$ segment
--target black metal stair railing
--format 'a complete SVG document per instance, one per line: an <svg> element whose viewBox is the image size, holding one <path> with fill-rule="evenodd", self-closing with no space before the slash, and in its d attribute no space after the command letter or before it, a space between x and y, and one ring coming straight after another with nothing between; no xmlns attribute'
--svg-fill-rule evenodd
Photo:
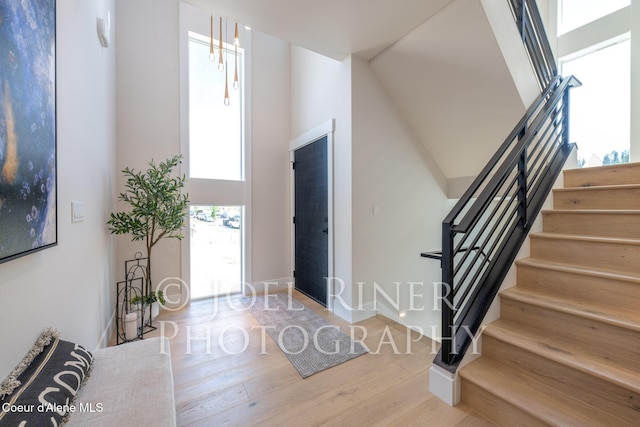
<svg viewBox="0 0 640 427"><path fill-rule="evenodd" d="M508 0L521 33L542 92L442 223L442 251L423 253L423 257L440 259L442 270L441 306L442 318L442 345L434 363L451 372L455 372L465 353L475 338L486 314L545 200L575 145L569 143L569 90L581 84L572 76L565 78L559 77L535 0Z"/></svg>
<svg viewBox="0 0 640 427"><path fill-rule="evenodd" d="M547 88L553 79L558 73L556 62L549 44L547 35L535 0L508 0L512 12L519 31L538 81L539 86L542 91Z"/></svg>
<svg viewBox="0 0 640 427"><path fill-rule="evenodd" d="M442 312L441 349L434 363L454 373L471 343L530 229L574 145L568 139L569 89L580 84L574 77L564 78L556 77L508 137L487 165L444 220L442 226L442 252L422 255L431 258L440 258L442 269L441 308Z"/></svg>

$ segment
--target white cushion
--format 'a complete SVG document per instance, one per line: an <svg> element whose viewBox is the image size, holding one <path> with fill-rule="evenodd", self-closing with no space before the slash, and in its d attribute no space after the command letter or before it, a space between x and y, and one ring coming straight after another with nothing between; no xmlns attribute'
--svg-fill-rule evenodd
<svg viewBox="0 0 640 427"><path fill-rule="evenodd" d="M169 345L168 339L157 337L93 351L94 359L93 368L89 378L78 394L75 413L70 416L67 426L132 426L141 427L176 426L175 404Z"/></svg>

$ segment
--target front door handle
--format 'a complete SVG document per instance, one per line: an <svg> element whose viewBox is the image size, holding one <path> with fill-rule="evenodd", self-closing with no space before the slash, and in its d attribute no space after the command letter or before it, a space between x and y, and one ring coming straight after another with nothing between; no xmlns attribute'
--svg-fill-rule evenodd
<svg viewBox="0 0 640 427"><path fill-rule="evenodd" d="M328 228L324 228L322 231L323 233L328 234Z"/></svg>

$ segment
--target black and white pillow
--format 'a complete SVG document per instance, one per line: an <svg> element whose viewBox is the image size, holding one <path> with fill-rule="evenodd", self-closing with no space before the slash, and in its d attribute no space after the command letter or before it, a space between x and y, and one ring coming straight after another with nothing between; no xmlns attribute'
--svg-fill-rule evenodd
<svg viewBox="0 0 640 427"><path fill-rule="evenodd" d="M93 362L93 355L80 345L59 339L59 333L53 329L46 329L22 361L0 385L0 425L17 426L61 426L74 410L74 399L89 373Z"/></svg>

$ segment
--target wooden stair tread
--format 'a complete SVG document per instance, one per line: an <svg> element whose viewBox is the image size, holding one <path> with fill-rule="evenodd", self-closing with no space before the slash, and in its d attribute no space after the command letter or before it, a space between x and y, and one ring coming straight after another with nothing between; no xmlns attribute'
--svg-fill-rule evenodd
<svg viewBox="0 0 640 427"><path fill-rule="evenodd" d="M606 414L594 407L577 400L529 376L526 370L511 368L492 359L483 357L460 369L460 375L463 379L473 383L512 405L550 425L562 426L573 425L612 425L621 426L630 424L612 415Z"/></svg>
<svg viewBox="0 0 640 427"><path fill-rule="evenodd" d="M553 189L554 208L541 211L544 231L530 234L531 257L517 260L519 286L500 291L503 318L489 324L482 333L486 340L484 356L461 368L459 374L470 403L502 423L524 419L523 424L574 425L639 425L640 365L640 311L636 305L640 297L640 232L636 225L640 225L640 163L563 171L565 187Z"/></svg>
<svg viewBox="0 0 640 427"><path fill-rule="evenodd" d="M626 274L622 272L611 270L600 269L592 267L588 268L576 266L564 263L558 263L529 257L517 260L516 265L528 266L550 270L575 274L594 276L606 279L616 280L637 283L640 287L640 277L632 274Z"/></svg>
<svg viewBox="0 0 640 427"><path fill-rule="evenodd" d="M582 187L578 187L556 188L552 190L557 193L570 192L583 191L587 191L600 190L598 191L607 190L632 189L640 189L640 184L614 184L610 185L598 185Z"/></svg>
<svg viewBox="0 0 640 427"><path fill-rule="evenodd" d="M591 242L612 243L634 245L640 245L640 239L628 238L607 237L595 236L589 236L568 234L544 232L531 233L530 236L534 238L560 240L569 240L585 242Z"/></svg>
<svg viewBox="0 0 640 427"><path fill-rule="evenodd" d="M592 214L623 215L640 215L640 210L634 209L547 209L542 211L543 214L583 214L585 215Z"/></svg>
<svg viewBox="0 0 640 427"><path fill-rule="evenodd" d="M574 299L556 295L550 295L543 292L535 291L527 289L522 289L516 286L500 292L501 297L510 299L542 307L572 315L605 323L618 327L635 331L640 332L640 312L623 308L594 302L584 301L578 301Z"/></svg>
<svg viewBox="0 0 640 427"><path fill-rule="evenodd" d="M517 324L504 320L499 320L492 323L484 330L483 334L505 342L566 366L620 386L636 393L640 393L640 374L602 356L598 357L585 345L570 341L563 337L554 336L531 327Z"/></svg>
<svg viewBox="0 0 640 427"><path fill-rule="evenodd" d="M631 183L635 182L640 183L640 163L627 163L625 164L608 165L596 167L569 169L564 170L564 182L566 187L582 187L598 185L602 185L602 183Z"/></svg>

